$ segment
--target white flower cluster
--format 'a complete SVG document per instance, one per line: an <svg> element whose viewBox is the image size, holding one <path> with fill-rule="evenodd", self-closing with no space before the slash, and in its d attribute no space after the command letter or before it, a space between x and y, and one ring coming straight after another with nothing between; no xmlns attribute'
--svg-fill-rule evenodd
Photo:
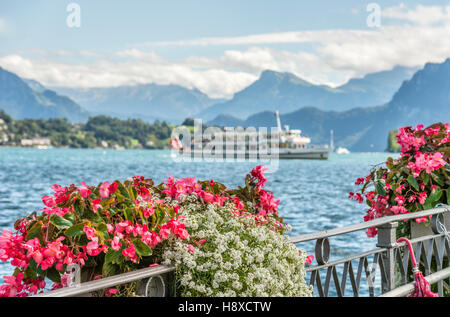
<svg viewBox="0 0 450 317"><path fill-rule="evenodd" d="M242 217L232 214L234 204L228 203L221 207L214 204L208 204L206 210L203 205L186 197L185 203L179 211L180 215L186 216L183 220L191 236L189 241L173 240L172 244L166 249L163 255L163 263L176 266L177 272L177 290L181 292L180 296L210 296L223 297L248 296L255 297L278 296L312 296L312 288L307 286L305 282L304 255L289 241L287 236L270 229L270 225L258 225L253 217ZM206 239L205 244L198 243L201 239Z"/></svg>

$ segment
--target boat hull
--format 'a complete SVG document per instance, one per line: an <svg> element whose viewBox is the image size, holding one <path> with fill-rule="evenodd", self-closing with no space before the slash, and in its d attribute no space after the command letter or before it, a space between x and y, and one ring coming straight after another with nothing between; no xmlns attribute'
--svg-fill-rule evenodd
<svg viewBox="0 0 450 317"><path fill-rule="evenodd" d="M280 149L279 156L280 159L318 159L325 160L329 158L329 153L330 153L329 149L316 149L294 150L290 150Z"/></svg>
<svg viewBox="0 0 450 317"><path fill-rule="evenodd" d="M329 158L330 150L327 148L313 148L311 149L280 149L278 153L273 153L272 155L265 153L266 154L261 154L257 152L249 152L239 151L223 153L217 153L205 151L205 152L197 150L191 151L179 151L178 156L186 157L196 159L218 159L222 160L231 159L231 160L238 159L312 159L325 160Z"/></svg>

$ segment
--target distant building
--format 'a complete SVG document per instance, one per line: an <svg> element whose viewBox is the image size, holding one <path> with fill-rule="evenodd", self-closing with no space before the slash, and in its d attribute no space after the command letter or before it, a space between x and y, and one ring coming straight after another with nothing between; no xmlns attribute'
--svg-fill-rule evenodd
<svg viewBox="0 0 450 317"><path fill-rule="evenodd" d="M48 138L34 138L30 139L22 139L21 141L21 145L23 146L30 147L34 147L51 146L51 140Z"/></svg>

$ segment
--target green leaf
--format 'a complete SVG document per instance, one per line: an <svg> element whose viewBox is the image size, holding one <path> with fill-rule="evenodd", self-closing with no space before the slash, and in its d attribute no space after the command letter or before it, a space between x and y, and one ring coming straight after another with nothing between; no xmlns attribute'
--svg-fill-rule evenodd
<svg viewBox="0 0 450 317"><path fill-rule="evenodd" d="M103 277L105 277L112 276L116 274L117 269L116 265L115 265L110 262L105 261L102 267L102 273Z"/></svg>
<svg viewBox="0 0 450 317"><path fill-rule="evenodd" d="M447 200L447 204L450 205L450 188L446 189Z"/></svg>
<svg viewBox="0 0 450 317"><path fill-rule="evenodd" d="M118 185L118 190L124 198L129 199L130 199L130 196L127 190L123 184L121 182L117 181L116 182Z"/></svg>
<svg viewBox="0 0 450 317"><path fill-rule="evenodd" d="M134 202L137 196L137 190L131 185L128 186L128 191L130 199Z"/></svg>
<svg viewBox="0 0 450 317"><path fill-rule="evenodd" d="M413 187L415 187L413 188L417 190L415 191L419 191L419 186L417 180L411 175L409 175L407 179L408 183Z"/></svg>
<svg viewBox="0 0 450 317"><path fill-rule="evenodd" d="M121 256L121 252L120 250L116 251L111 248L109 248L105 256L105 262L117 264L119 263L119 260Z"/></svg>
<svg viewBox="0 0 450 317"><path fill-rule="evenodd" d="M434 189L436 190L432 193L430 195L427 200L430 200L431 203L433 203L437 201L441 198L442 194L442 190L440 189Z"/></svg>
<svg viewBox="0 0 450 317"><path fill-rule="evenodd" d="M126 219L132 221L134 218L134 214L132 208L126 207L124 209L124 215Z"/></svg>
<svg viewBox="0 0 450 317"><path fill-rule="evenodd" d="M61 283L61 276L59 272L58 272L54 266L46 270L46 276L52 281L56 283Z"/></svg>
<svg viewBox="0 0 450 317"><path fill-rule="evenodd" d="M33 239L34 238L38 235L41 230L42 224L43 224L42 221L37 221L30 229L27 234L25 238L27 240Z"/></svg>
<svg viewBox="0 0 450 317"><path fill-rule="evenodd" d="M70 227L74 224L73 223L66 219L55 214L52 214L50 218L50 222L54 225L59 229L65 229Z"/></svg>
<svg viewBox="0 0 450 317"><path fill-rule="evenodd" d="M423 178L425 186L427 183L428 185L429 179L429 174L425 173L424 174Z"/></svg>
<svg viewBox="0 0 450 317"><path fill-rule="evenodd" d="M65 236L78 236L84 233L83 229L85 225L84 223L78 223L80 224L76 224L67 229L64 233Z"/></svg>
<svg viewBox="0 0 450 317"><path fill-rule="evenodd" d="M162 208L158 207L157 209L158 213L157 215L157 219L156 223L158 224L162 224L164 220L166 215L165 210L166 209ZM156 211L155 212L156 214Z"/></svg>
<svg viewBox="0 0 450 317"><path fill-rule="evenodd" d="M136 239L132 242L134 243L137 254L141 256L150 256L152 253L152 249L147 245L145 243L138 239Z"/></svg>
<svg viewBox="0 0 450 317"><path fill-rule="evenodd" d="M74 214L72 212L68 212L62 217L64 218L71 222L73 224L77 223L76 222L76 220Z"/></svg>
<svg viewBox="0 0 450 317"><path fill-rule="evenodd" d="M100 216L98 212L96 213L95 213L92 211L90 209L86 215L86 218L93 222L97 224L104 223L104 219Z"/></svg>
<svg viewBox="0 0 450 317"><path fill-rule="evenodd" d="M384 188L385 184L384 180L377 180L375 184L377 193L382 196L385 196L386 194L386 192Z"/></svg>
<svg viewBox="0 0 450 317"><path fill-rule="evenodd" d="M109 239L109 234L107 230L107 227L105 223L101 223L97 228L100 233L102 234L104 240L105 239Z"/></svg>
<svg viewBox="0 0 450 317"><path fill-rule="evenodd" d="M444 186L444 183L442 179L441 179L439 175L434 172L433 173L432 171L431 176L435 182L439 184L440 186Z"/></svg>
<svg viewBox="0 0 450 317"><path fill-rule="evenodd" d="M28 278L35 280L37 278L37 274L35 269L34 269L29 265L28 265L25 271L25 276L23 277Z"/></svg>

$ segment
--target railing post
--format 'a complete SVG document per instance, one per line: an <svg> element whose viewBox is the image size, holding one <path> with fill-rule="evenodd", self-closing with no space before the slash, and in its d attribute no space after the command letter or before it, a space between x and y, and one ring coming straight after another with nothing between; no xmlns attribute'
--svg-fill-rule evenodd
<svg viewBox="0 0 450 317"><path fill-rule="evenodd" d="M395 288L395 258L394 249L396 246L396 229L398 226L398 222L389 222L391 223L384 224L377 227L378 231L378 238L377 247L382 248L387 248L388 250L382 253L382 257L386 278L384 281L382 278L382 294ZM381 276L383 273L381 271Z"/></svg>

